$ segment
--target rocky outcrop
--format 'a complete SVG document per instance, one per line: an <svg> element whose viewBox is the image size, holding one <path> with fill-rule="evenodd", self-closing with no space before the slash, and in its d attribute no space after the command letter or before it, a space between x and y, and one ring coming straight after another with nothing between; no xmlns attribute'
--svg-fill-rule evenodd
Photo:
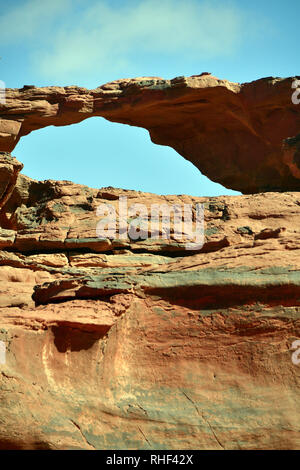
<svg viewBox="0 0 300 470"><path fill-rule="evenodd" d="M3 207L10 197L15 187L17 179L19 173L22 169L23 165L14 158L11 158L11 154L3 152L2 155L0 152L0 209Z"/></svg>
<svg viewBox="0 0 300 470"><path fill-rule="evenodd" d="M293 192L207 198L196 198L188 196L164 196L112 188L93 189L65 181L35 181L21 174L14 180L13 168L21 168L15 160L4 155L0 164L11 177L10 196L2 203L0 245L0 339L6 350L5 362L0 358L0 449L299 449L300 365L292 361L294 341L300 338L300 193ZM127 196L129 205L142 202L147 208L152 204L204 204L205 238L201 248L190 252L172 229L168 238L137 240L129 238L100 240L96 234L98 204L108 203L118 211L119 196Z"/></svg>
<svg viewBox="0 0 300 470"><path fill-rule="evenodd" d="M6 89L6 104L0 104L0 151L12 151L21 137L37 129L50 125L61 126L79 122L91 116L102 116L108 120L146 128L155 144L171 146L181 155L192 162L200 171L211 179L229 188L246 193L273 191L298 191L300 187L299 141L300 129L300 105L292 101L294 78L267 78L244 84L234 83L205 74L188 77L178 77L170 80L154 77L145 77L115 81L90 90L74 86L37 88L33 86L25 86L21 89Z"/></svg>

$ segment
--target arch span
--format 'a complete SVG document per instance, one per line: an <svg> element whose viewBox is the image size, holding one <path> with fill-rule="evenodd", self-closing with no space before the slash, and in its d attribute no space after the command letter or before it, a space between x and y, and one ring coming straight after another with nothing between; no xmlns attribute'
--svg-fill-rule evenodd
<svg viewBox="0 0 300 470"><path fill-rule="evenodd" d="M37 88L32 86L6 90L6 102L0 107L0 151L12 151L21 137L37 129L51 125L60 126L77 123L91 116L100 116L112 121L148 129L152 141L157 144L170 146L200 169L204 175L228 188L247 193L266 191L298 191L300 187L299 148L300 108L291 101L293 78L282 79L267 78L240 85L205 74L189 77L178 77L170 81L155 77L146 77L115 81L90 90L74 86Z"/></svg>

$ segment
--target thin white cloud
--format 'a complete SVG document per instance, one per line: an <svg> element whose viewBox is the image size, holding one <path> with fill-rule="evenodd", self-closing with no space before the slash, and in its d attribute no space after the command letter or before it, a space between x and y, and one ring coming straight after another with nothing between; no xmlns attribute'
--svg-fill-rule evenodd
<svg viewBox="0 0 300 470"><path fill-rule="evenodd" d="M37 40L43 41L43 32L52 26L53 22L63 14L71 6L71 0L43 0L29 0L22 3L5 2L5 5L1 6L0 27L0 37L1 45L17 43L30 38Z"/></svg>
<svg viewBox="0 0 300 470"><path fill-rule="evenodd" d="M6 13L0 21L0 32L7 42L23 38L32 38L31 56L36 71L48 79L57 79L64 80L75 79L83 73L100 73L104 70L117 71L128 69L138 58L150 56L155 62L155 57L191 58L198 60L224 56L234 53L240 45L241 39L247 32L247 23L242 10L233 3L202 0L129 0L118 5L106 0L60 0L31 0L23 4L22 8L15 8ZM52 29L48 33L49 24ZM43 29L48 32L43 35Z"/></svg>
<svg viewBox="0 0 300 470"><path fill-rule="evenodd" d="M77 73L84 68L86 73L104 68L111 68L116 69L121 63L134 61L137 53L173 55L185 54L186 56L211 57L228 54L235 50L238 38L242 28L243 18L238 9L228 6L216 6L211 3L192 0L179 1L175 0L146 0L138 2L128 2L126 6L119 8L114 8L102 1L96 3L88 7L75 24L65 25L63 29L56 31L52 48L48 53L37 58L42 74L49 76L60 74L64 77L68 77Z"/></svg>

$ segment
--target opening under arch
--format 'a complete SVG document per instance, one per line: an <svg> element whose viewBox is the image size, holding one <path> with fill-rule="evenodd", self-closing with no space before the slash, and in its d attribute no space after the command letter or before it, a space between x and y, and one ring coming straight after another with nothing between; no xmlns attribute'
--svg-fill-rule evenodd
<svg viewBox="0 0 300 470"><path fill-rule="evenodd" d="M217 183L212 182L205 176L190 162L185 159L172 148L153 144L150 139L149 133L145 129L111 122L99 117L93 117L79 123L68 126L43 128L23 137L14 150L13 155L24 164L23 173L32 178L39 180L51 179L56 180L68 180L96 188L110 186L160 194L189 194L195 196L237 195L241 193L228 189Z"/></svg>

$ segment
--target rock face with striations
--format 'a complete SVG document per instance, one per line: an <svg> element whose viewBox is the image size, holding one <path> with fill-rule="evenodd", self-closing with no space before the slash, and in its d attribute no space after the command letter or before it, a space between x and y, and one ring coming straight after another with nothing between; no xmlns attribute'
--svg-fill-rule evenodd
<svg viewBox="0 0 300 470"><path fill-rule="evenodd" d="M218 79L207 73L190 77L178 77L168 81L155 76L115 81L91 90L74 86L37 88L30 86L19 89L6 89L6 104L0 104L0 151L12 151L21 137L37 129L50 125L61 126L79 122L91 116L102 116L108 120L146 128L153 142L162 145L168 145L194 164L204 174L212 180L243 193L252 193L270 191L298 191L300 187L300 168L299 147L300 125L300 106L292 101L294 78L267 78L248 83L240 84Z"/></svg>
<svg viewBox="0 0 300 470"><path fill-rule="evenodd" d="M35 181L21 174L22 165L8 154L1 154L0 162L0 449L300 449L300 367L296 341L300 339L300 192L268 192L252 195L215 197L163 196L113 188L94 189L66 181ZM227 125L225 153L237 144L236 102L242 98L251 126L263 134L268 127L266 115L275 124L280 106L285 107L283 96L290 85L288 80L262 80L243 87L204 76L162 84L157 78L142 86L140 80L115 82L97 90L99 96L81 89L31 89L10 91L15 108L10 108L12 125L0 137L4 150L14 146L19 137L36 128L55 123L62 125L84 119L101 108L110 110L110 119L125 121L125 115L138 126L137 115L150 123L144 126L164 141L194 129L194 145L198 138L192 124L197 109L204 125L201 105L206 106L207 122L211 123L213 107L204 101L216 100L228 118L220 117L215 129L215 143L219 143L216 130ZM204 246L189 251L172 226L170 233L157 239L134 240L131 236L97 239L98 205L108 203L119 214L119 199L126 196L129 205L142 202L150 211L151 204L204 205ZM297 135L296 121L300 115L286 108L279 139ZM217 176L230 174L230 163L226 169L216 157L221 149L213 148L212 129L207 126L207 145L211 144ZM252 149L248 138L253 131L245 130L244 153L236 146L237 156L245 165ZM274 143L269 139L269 147L278 158L278 170L283 167ZM248 106L265 102L257 108L255 119ZM158 119L158 108L162 121L154 131L152 119ZM108 91L107 102L99 95ZM240 126L248 126L240 115ZM247 173L240 184L247 185ZM233 181L237 167L232 165ZM205 88L198 85L205 79Z"/></svg>

